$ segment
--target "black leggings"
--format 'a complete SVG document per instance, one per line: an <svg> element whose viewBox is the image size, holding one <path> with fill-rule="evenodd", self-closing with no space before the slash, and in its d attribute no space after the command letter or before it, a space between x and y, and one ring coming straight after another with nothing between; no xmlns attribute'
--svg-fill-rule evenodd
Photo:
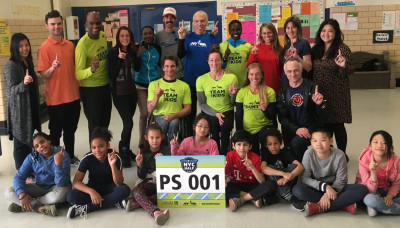
<svg viewBox="0 0 400 228"><path fill-rule="evenodd" d="M224 122L223 125L219 125L219 121L217 117L215 116L209 116L211 120L211 124L210 128L211 138L215 140L217 143L219 150L219 154L221 155L225 155L227 154L230 142L230 133L233 127L234 117L234 112L235 111L231 110L223 113L225 117L223 118ZM221 132L221 137L220 135Z"/></svg>
<svg viewBox="0 0 400 228"><path fill-rule="evenodd" d="M347 141L347 134L346 129L344 125L344 123L326 123L325 126L330 132L332 136L334 136L336 141L337 147L345 153L346 153Z"/></svg>

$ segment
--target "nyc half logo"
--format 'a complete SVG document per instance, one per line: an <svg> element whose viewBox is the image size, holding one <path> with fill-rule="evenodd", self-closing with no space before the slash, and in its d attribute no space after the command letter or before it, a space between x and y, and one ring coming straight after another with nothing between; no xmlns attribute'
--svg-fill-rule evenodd
<svg viewBox="0 0 400 228"><path fill-rule="evenodd" d="M181 166L182 170L188 173L190 173L194 172L197 168L198 159L195 159L191 157L187 157L185 158L180 160L181 164Z"/></svg>

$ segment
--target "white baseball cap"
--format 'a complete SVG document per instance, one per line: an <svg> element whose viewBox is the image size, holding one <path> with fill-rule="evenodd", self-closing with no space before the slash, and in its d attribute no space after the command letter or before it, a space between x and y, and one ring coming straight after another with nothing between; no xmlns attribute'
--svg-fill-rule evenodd
<svg viewBox="0 0 400 228"><path fill-rule="evenodd" d="M174 15L172 16L177 17L176 15L176 11L175 9L171 7L166 7L168 8L165 8L163 12L163 16L170 15Z"/></svg>

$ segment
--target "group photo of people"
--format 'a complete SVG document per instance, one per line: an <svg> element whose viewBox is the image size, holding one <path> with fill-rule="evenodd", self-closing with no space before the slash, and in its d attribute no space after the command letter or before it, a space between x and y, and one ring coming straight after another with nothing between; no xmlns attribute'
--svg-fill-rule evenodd
<svg viewBox="0 0 400 228"><path fill-rule="evenodd" d="M160 156L225 155L225 189L226 209L239 215L247 203L255 209L280 204L306 217L342 210L344 214L364 214L373 217L385 215L400 215L400 162L390 130L377 128L368 133L369 139L363 139L365 147L350 152L347 147L352 143L348 127L353 121L352 104L349 77L356 69L352 64L352 51L344 41L344 35L337 20L330 18L321 23L315 35L315 43L310 43L303 35L302 21L295 15L289 16L283 24L284 38L280 43L276 26L272 23L261 23L256 32L256 43L248 43L242 36L242 21L231 19L226 29L230 37L221 43L216 42L221 34L217 20L211 29L208 16L204 10L195 11L191 22L193 27L190 32L174 7L166 7L161 15L165 28L159 31L150 24L140 28L142 40L135 39L132 28L123 25L117 29L114 47L108 44L99 12L91 11L83 18L86 32L75 45L63 37L65 27L63 17L58 10L48 12L44 19L49 35L41 44L37 54L37 68L33 62L31 38L20 32L12 34L10 42L10 57L4 68L4 76L8 138L12 140L13 150L1 152L13 154L16 172L11 183L6 183L5 197L9 204L4 206L11 213L37 213L48 216L64 216L70 219L93 216L100 210L111 208L123 209L127 217L142 209L158 225L165 225L174 214L174 209L157 207L157 191L156 158ZM48 121L43 129L40 117L39 78L44 80ZM111 119L116 119L122 130L111 132ZM135 179L128 182L126 172L134 172ZM76 144L76 137L85 137L85 144ZM78 129L80 121L87 122L87 129ZM357 172L351 174L349 164L354 167ZM197 216L194 208L192 213L187 216ZM78 148L88 153L78 154Z"/></svg>

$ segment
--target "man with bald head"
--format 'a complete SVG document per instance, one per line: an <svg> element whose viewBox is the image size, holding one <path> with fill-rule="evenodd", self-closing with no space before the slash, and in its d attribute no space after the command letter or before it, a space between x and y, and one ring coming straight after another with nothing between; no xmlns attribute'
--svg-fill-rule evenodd
<svg viewBox="0 0 400 228"><path fill-rule="evenodd" d="M326 105L322 95L319 91L317 86L313 82L302 78L302 66L298 59L294 58L288 58L284 65L284 71L290 83L282 86L277 95L277 103L279 120L282 126L282 132L284 133L285 143L289 143L289 145L295 156L301 162L307 147L311 144L310 141L312 132L318 128L322 127L323 120L326 115Z"/></svg>
<svg viewBox="0 0 400 228"><path fill-rule="evenodd" d="M85 25L87 32L79 41L76 47L75 56L75 62L76 68L75 72L80 86L80 94L85 115L88 121L89 135L89 140L94 127L104 127L108 128L111 114L111 95L108 81L106 65L107 53L107 45L105 33L101 31L102 25L100 15L96 12L89 12L86 17Z"/></svg>

